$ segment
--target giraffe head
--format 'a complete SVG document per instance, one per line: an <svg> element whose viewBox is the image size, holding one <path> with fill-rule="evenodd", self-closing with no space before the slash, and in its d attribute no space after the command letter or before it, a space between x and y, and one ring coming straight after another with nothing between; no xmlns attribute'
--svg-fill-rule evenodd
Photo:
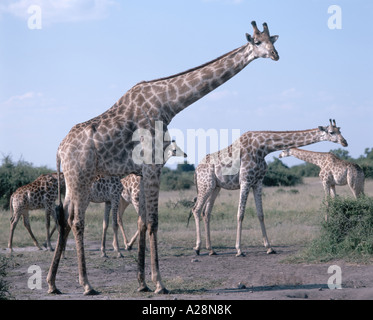
<svg viewBox="0 0 373 320"><path fill-rule="evenodd" d="M345 139L342 135L339 127L336 126L336 122L334 119L333 122L330 118L330 125L328 126L322 127L324 126L319 126L319 130L320 130L322 135L323 141L328 141L341 144L343 147L347 147L348 145L347 141Z"/></svg>
<svg viewBox="0 0 373 320"><path fill-rule="evenodd" d="M255 21L250 22L253 26L254 32L252 36L246 33L246 38L252 45L258 57L266 58L270 58L275 61L279 60L279 56L273 44L278 40L279 35L271 36L270 35L267 23L263 23L263 32L260 32L257 26Z"/></svg>
<svg viewBox="0 0 373 320"><path fill-rule="evenodd" d="M177 145L175 140L172 140L171 144L168 146L165 152L165 161L166 163L168 159L174 156L183 156L185 159L187 156L187 154Z"/></svg>

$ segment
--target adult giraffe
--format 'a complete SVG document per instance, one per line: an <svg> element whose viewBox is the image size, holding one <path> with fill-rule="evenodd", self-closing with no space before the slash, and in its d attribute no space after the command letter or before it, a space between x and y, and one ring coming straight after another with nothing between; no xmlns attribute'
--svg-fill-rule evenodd
<svg viewBox="0 0 373 320"><path fill-rule="evenodd" d="M79 282L84 288L84 295L97 294L88 282L83 243L85 211L89 203L89 191L91 183L97 174L112 175L123 175L134 173L142 176L140 198L140 208L138 226L140 231L138 251L138 271L139 291L148 291L144 271L146 230L149 232L150 244L152 279L156 286L155 293L164 293L168 292L162 283L158 263L157 244L159 177L164 161L160 156L170 143L170 139L163 139L167 126L175 115L225 82L238 73L252 61L258 58L270 58L276 61L280 58L273 44L279 36L270 36L267 24L263 23L263 32L260 32L253 20L253 36L246 34L248 43L218 58L200 66L172 76L151 81L139 83L123 95L112 107L102 114L88 121L74 126L60 144L57 153L57 169L59 173L61 163L65 177L66 195L63 206L61 202L57 210L61 232L47 278L50 293L60 293L55 284L55 280L60 258L71 228L75 238L78 258ZM142 157L140 150L147 152L148 156ZM162 131L162 135L156 137L157 129ZM146 140L145 149L141 140Z"/></svg>

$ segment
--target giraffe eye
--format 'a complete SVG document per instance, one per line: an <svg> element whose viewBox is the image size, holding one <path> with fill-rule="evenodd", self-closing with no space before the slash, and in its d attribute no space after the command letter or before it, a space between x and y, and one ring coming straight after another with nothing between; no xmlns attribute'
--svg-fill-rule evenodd
<svg viewBox="0 0 373 320"><path fill-rule="evenodd" d="M261 41L255 41L255 45L257 45L257 46L261 44Z"/></svg>

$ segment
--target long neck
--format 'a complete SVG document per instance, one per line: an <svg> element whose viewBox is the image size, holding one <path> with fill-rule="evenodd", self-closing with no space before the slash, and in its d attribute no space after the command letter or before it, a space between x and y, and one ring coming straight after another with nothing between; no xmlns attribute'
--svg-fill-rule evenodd
<svg viewBox="0 0 373 320"><path fill-rule="evenodd" d="M320 166L324 159L326 155L330 154L328 153L323 153L310 151L298 149L295 148L290 150L290 154L295 157L301 160Z"/></svg>
<svg viewBox="0 0 373 320"><path fill-rule="evenodd" d="M258 140L258 144L263 151L265 155L275 151L304 146L318 142L323 140L323 137L318 128L314 129L299 131L274 131L252 132L252 139Z"/></svg>
<svg viewBox="0 0 373 320"><path fill-rule="evenodd" d="M257 57L254 53L253 47L249 42L247 44L205 64L176 75L165 78L159 79L138 84L138 90L142 92L146 101L146 93L152 93L148 101L150 108L158 107L160 114L160 119L169 124L175 115L190 105L218 87L227 81L242 70L246 66Z"/></svg>

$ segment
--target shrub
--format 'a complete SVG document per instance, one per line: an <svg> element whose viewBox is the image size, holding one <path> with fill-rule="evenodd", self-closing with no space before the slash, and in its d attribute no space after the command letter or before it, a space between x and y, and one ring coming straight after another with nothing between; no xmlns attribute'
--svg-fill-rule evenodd
<svg viewBox="0 0 373 320"><path fill-rule="evenodd" d="M5 279L6 277L6 270L8 266L8 258L5 257L0 255L0 300L6 300L10 297L8 289L9 289L9 287L8 283Z"/></svg>
<svg viewBox="0 0 373 320"><path fill-rule="evenodd" d="M265 176L263 180L263 185L268 186L293 186L302 183L302 178L298 175L291 172L289 168L278 159L274 157L274 161L269 163L267 171Z"/></svg>
<svg viewBox="0 0 373 320"><path fill-rule="evenodd" d="M189 171L185 172L185 171L172 170L166 167L165 166L162 170L161 179L160 190L164 191L179 190L189 189L194 183L194 173L193 171Z"/></svg>
<svg viewBox="0 0 373 320"><path fill-rule="evenodd" d="M320 235L320 237L314 240L308 250L308 256L318 260L328 260L336 258L358 259L371 258L373 254L373 198L365 196L357 199L337 197L334 199L329 199L329 205L325 202L322 208L323 212L328 213L328 221L323 223Z"/></svg>

